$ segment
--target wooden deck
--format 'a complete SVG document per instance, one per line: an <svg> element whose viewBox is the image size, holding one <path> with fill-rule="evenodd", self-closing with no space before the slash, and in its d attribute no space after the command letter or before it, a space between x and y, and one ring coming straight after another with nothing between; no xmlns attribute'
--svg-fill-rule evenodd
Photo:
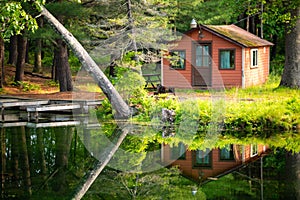
<svg viewBox="0 0 300 200"><path fill-rule="evenodd" d="M62 121L44 122L40 123L28 122L6 122L0 123L0 128L22 127L35 128L33 129L42 128L57 127L70 126L82 126L85 130L94 129L98 129L100 128L100 124L98 123L92 123L86 124L80 121L76 120L71 120L69 121Z"/></svg>
<svg viewBox="0 0 300 200"><path fill-rule="evenodd" d="M14 110L18 111L25 110L27 113L28 122L32 119L38 122L39 118L39 112L47 113L60 112L65 112L76 111L76 114L88 114L90 108L94 108L96 106L101 105L101 101L97 100L41 100L31 99L9 98L0 98L1 116L2 122L5 122L5 110L9 109L10 110Z"/></svg>

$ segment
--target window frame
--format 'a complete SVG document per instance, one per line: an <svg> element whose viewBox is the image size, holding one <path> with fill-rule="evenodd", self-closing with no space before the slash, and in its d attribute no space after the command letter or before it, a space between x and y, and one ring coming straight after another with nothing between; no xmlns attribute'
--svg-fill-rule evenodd
<svg viewBox="0 0 300 200"><path fill-rule="evenodd" d="M196 162L196 158L197 154L198 151L202 151L204 152L203 150L194 150L196 151L192 151L192 164L193 168L212 168L213 164L212 157L212 150L210 150L210 152L204 157L208 156L209 158L209 163L206 164L204 163L201 164Z"/></svg>
<svg viewBox="0 0 300 200"><path fill-rule="evenodd" d="M225 48L223 49L219 49L219 70L235 70L236 68L236 49L232 48ZM221 51L228 51L233 52L234 59L233 63L234 61L233 65L235 66L232 68L222 68L221 65Z"/></svg>
<svg viewBox="0 0 300 200"><path fill-rule="evenodd" d="M251 60L250 59L251 64L251 68L257 68L258 66L258 50L256 47L255 49L251 49L250 52L250 58ZM255 63L254 60L254 53L256 52L255 59Z"/></svg>
<svg viewBox="0 0 300 200"><path fill-rule="evenodd" d="M171 56L169 60L171 61L169 61L170 63L170 68L176 70L185 70L186 68L186 50L184 49L180 49L176 50L178 49L174 50L176 49L170 51L170 56ZM183 52L184 53L184 57L183 68L174 67L174 65L172 65L171 60L173 55L172 54L174 53L177 52L180 58L181 58L179 54L179 52Z"/></svg>
<svg viewBox="0 0 300 200"><path fill-rule="evenodd" d="M252 157L259 155L258 154L258 145L256 144L251 144L250 155Z"/></svg>
<svg viewBox="0 0 300 200"><path fill-rule="evenodd" d="M193 65L197 68L205 68L209 67L210 69L212 62L212 56L211 49L212 51L211 44L212 43L194 43L193 50L194 58ZM202 47L201 56L201 64L199 65L197 65L197 47L200 47L198 46ZM205 51L204 47L207 47L208 49L209 50ZM207 61L207 65L205 65L206 63Z"/></svg>
<svg viewBox="0 0 300 200"><path fill-rule="evenodd" d="M229 144L228 146L227 144L224 148L220 149L219 150L219 160L222 161L235 161L234 150L233 152L234 148L233 150L234 147L233 144ZM230 158L222 158L222 150L224 149L229 149L230 153Z"/></svg>
<svg viewBox="0 0 300 200"><path fill-rule="evenodd" d="M179 146L176 146L170 147L170 159L173 160L186 160L186 153L187 149L185 145L184 145L185 144L181 142L177 145ZM181 155L174 155L175 151L174 153L174 149L176 149L176 151L180 151L181 150L177 150L182 147L181 145L183 145L184 148L184 153Z"/></svg>

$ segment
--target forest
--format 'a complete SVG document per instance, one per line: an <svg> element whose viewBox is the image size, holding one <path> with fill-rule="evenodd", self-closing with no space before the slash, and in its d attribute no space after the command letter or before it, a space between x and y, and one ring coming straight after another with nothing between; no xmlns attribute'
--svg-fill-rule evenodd
<svg viewBox="0 0 300 200"><path fill-rule="evenodd" d="M60 199L162 199L213 199L235 194L236 200L242 195L258 199L265 188L265 197L280 199L298 193L288 180L282 181L285 174L294 181L295 165L289 171L288 159L299 162L300 100L300 69L299 65L300 51L300 0L100 0L0 0L0 95L10 94L12 88L19 93L34 92L46 96L48 91L33 82L34 76L44 79L42 85L53 86L55 94L83 90L90 90L100 92L101 105L91 112L99 126L90 128L86 126L38 128L37 124L26 122L28 126L1 128L1 178L2 182L1 197L12 197L16 196L37 198ZM202 25L235 25L257 36L273 43L270 54L270 74L266 84L250 88L229 88L224 91L196 90L185 94L186 101L180 101L177 95L162 94L155 96L149 90L145 90L146 80L139 73L163 58L164 45L176 39L176 33L184 33L190 29L190 24L193 20ZM259 164L267 168L265 186L257 180L260 174L258 167L253 165L222 178L220 182L213 182L206 185L178 176L182 172L177 168L155 168L160 161L160 152L164 144L176 148L181 142L187 146L186 150L195 152L202 148L215 149L225 149L229 146L235 144L241 149L250 144L262 144L273 150L269 157L262 159ZM82 71L89 73L94 80L94 85L86 84L85 88L78 88L78 82L83 81ZM170 121L161 119L163 110L173 111L177 114ZM232 188L223 194L217 190L225 185ZM20 179L23 189L14 189ZM289 194L285 187L289 187L294 193ZM248 180L242 173L254 177ZM196 186L198 193L190 194ZM29 73L32 80L24 79ZM115 146L111 148L111 141L115 142Z"/></svg>
<svg viewBox="0 0 300 200"><path fill-rule="evenodd" d="M154 29L158 27L173 31L184 32L188 30L191 20L195 19L198 24L215 25L235 24L252 33L273 43L271 54L271 74L282 76L281 85L295 88L299 88L299 71L297 67L297 60L299 56L299 43L296 39L299 35L299 1L275 0L218 0L214 1L168 0L156 1L158 0L138 1L133 0L119 1L110 0L106 1L65 0L49 1L42 0L32 1L9 1L3 0L1 4L0 59L1 69L1 87L10 84L21 85L24 77L24 68L26 64L32 66L32 72L39 73L46 71L51 72L51 78L59 84L60 91L73 91L72 76L80 69L81 64L75 54L62 38L51 26L40 12L43 4L79 41L89 53L105 40L127 31L134 33L134 29L145 27ZM110 55L110 61L106 62L107 76L115 76L115 72L121 71L114 68L122 68L124 58L135 60L135 56L128 56L129 50L124 48L121 55ZM6 81L5 65L15 66L15 73L12 81ZM131 45L140 54L144 54L143 50L136 49L138 44L143 42L133 40ZM147 62L145 56L139 56L139 62Z"/></svg>

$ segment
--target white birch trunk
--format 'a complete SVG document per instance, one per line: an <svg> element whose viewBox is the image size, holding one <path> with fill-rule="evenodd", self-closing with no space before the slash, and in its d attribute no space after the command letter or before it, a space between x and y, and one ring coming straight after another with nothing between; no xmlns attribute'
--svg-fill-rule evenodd
<svg viewBox="0 0 300 200"><path fill-rule="evenodd" d="M78 58L82 64L83 68L92 76L109 100L111 103L112 107L116 112L115 118L128 118L131 113L130 107L127 105L120 95L116 90L112 84L94 61L83 47L77 40L58 20L44 7L42 7L41 15L43 15L46 20L56 29Z"/></svg>

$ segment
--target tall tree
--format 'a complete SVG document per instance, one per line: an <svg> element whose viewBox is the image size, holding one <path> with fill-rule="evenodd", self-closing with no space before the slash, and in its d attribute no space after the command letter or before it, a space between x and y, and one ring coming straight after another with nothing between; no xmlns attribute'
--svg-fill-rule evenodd
<svg viewBox="0 0 300 200"><path fill-rule="evenodd" d="M299 19L300 13L300 6L299 4L296 8L291 11L291 15L292 19L296 19L295 25L290 29L287 29L285 44L285 65L284 70L282 75L282 79L280 85L283 86L300 89L300 17Z"/></svg>
<svg viewBox="0 0 300 200"><path fill-rule="evenodd" d="M23 7L23 3L29 3L33 6L35 6L40 7L44 1L45 0L39 0L31 2L26 1L28 0L15 1L4 0L0 1L0 24L1 22L0 29L0 56L4 50L4 41L8 39L12 36L21 34L24 29L26 29L30 31L34 31L37 29L37 25L35 19L29 14L25 11ZM1 73L1 83L5 83L5 79L4 74L5 74L4 67L4 59L0 59ZM2 87L2 84L0 84L0 87Z"/></svg>
<svg viewBox="0 0 300 200"><path fill-rule="evenodd" d="M8 64L12 64L12 65L16 66L17 60L17 54L18 56L17 49L17 39L18 39L16 35L12 35L10 38L9 54L9 57Z"/></svg>
<svg viewBox="0 0 300 200"><path fill-rule="evenodd" d="M35 72L40 73L42 70L42 39L40 38L36 38L35 40L35 44L34 61L34 65L33 72ZM41 17L40 16L37 20L37 21L39 28L42 28L43 26L43 18Z"/></svg>
<svg viewBox="0 0 300 200"><path fill-rule="evenodd" d="M70 68L68 47L62 38L59 36L55 41L54 59L55 75L55 76L59 82L60 90L61 92L68 91L72 91L73 89L72 76ZM53 11L54 11L59 22L66 25L68 17L73 16L75 15L74 11L62 12L62 9L68 9L68 7L73 6L71 5L75 3L69 2L64 1L66 0L56 0L55 2L49 5L49 8Z"/></svg>
<svg viewBox="0 0 300 200"><path fill-rule="evenodd" d="M56 75L59 82L60 90L61 92L68 91L73 91L72 76L70 69L70 65L68 60L69 58L68 48L65 42L61 39L57 39L56 41L57 47L56 45L57 50L55 52L56 55L54 56L56 60L55 61Z"/></svg>
<svg viewBox="0 0 300 200"><path fill-rule="evenodd" d="M5 77L4 62L5 51L4 44L4 40L0 35L0 65L1 73L0 88L2 88L5 82Z"/></svg>
<svg viewBox="0 0 300 200"><path fill-rule="evenodd" d="M32 192L31 184L31 180L30 165L28 155L28 148L26 142L26 138L25 127L16 127L20 130L18 130L19 134L19 147L21 163L23 175L24 184L24 188L28 196L31 196Z"/></svg>
<svg viewBox="0 0 300 200"><path fill-rule="evenodd" d="M26 56L27 39L26 37L22 35L18 35L18 47L17 49L18 53L16 67L15 79L13 80L16 81L14 82L23 81L24 77L24 72Z"/></svg>

